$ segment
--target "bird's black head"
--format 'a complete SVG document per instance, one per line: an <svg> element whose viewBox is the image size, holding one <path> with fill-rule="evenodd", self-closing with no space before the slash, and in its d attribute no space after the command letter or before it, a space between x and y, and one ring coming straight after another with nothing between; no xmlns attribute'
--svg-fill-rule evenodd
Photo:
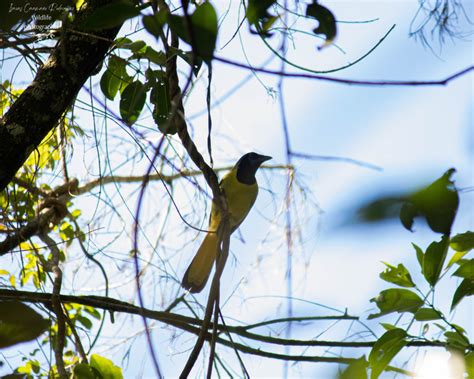
<svg viewBox="0 0 474 379"><path fill-rule="evenodd" d="M272 159L272 157L258 154L259 153L251 152L242 156L236 164L235 167L237 171L237 178L239 182L250 185L256 183L255 174L262 163L268 160Z"/></svg>

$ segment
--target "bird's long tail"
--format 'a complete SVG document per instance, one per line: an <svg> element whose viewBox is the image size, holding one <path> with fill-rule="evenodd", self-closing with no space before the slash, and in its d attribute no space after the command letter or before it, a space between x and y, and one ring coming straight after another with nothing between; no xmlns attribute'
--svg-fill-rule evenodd
<svg viewBox="0 0 474 379"><path fill-rule="evenodd" d="M200 292L205 286L210 274L214 262L217 256L218 244L218 240L217 233L208 233L204 239L201 245L183 277L181 285L192 293Z"/></svg>

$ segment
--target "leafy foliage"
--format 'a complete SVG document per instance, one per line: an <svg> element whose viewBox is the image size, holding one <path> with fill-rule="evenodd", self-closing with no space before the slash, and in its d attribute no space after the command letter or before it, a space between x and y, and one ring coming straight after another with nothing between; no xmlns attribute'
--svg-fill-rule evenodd
<svg viewBox="0 0 474 379"><path fill-rule="evenodd" d="M398 352L408 343L406 330L395 328L386 332L377 340L370 353L368 360L371 371L370 379L378 378L379 376Z"/></svg>
<svg viewBox="0 0 474 379"><path fill-rule="evenodd" d="M453 168L444 173L441 177L426 187L413 193L403 193L387 196L382 196L360 207L358 213L361 221L368 222L375 222L394 217L399 212L400 220L405 228L412 231L414 219L419 216L424 217L432 230L437 233L450 234L459 204L459 196L451 177L455 171Z"/></svg>
<svg viewBox="0 0 474 379"><path fill-rule="evenodd" d="M49 321L45 319L31 308L17 301L0 301L0 348L11 346L23 342L32 340L38 337L45 332L49 325Z"/></svg>
<svg viewBox="0 0 474 379"><path fill-rule="evenodd" d="M134 5L132 1L125 0L118 1L106 4L96 9L83 21L82 26L88 30L101 30L119 26L123 24L123 22L140 14L140 10Z"/></svg>
<svg viewBox="0 0 474 379"><path fill-rule="evenodd" d="M249 0L247 6L246 17L248 21L251 26L255 26L257 30L256 33L262 34L263 36L268 37L272 35L269 32L270 28L277 19L277 16L270 14L269 9L277 2L274 0Z"/></svg>
<svg viewBox="0 0 474 379"><path fill-rule="evenodd" d="M337 34L337 29L335 16L333 14L329 9L319 4L317 0L313 0L313 3L307 6L306 15L313 18L317 20L319 24L313 31L316 35L322 34L325 38L325 43L320 48L330 45L334 40Z"/></svg>

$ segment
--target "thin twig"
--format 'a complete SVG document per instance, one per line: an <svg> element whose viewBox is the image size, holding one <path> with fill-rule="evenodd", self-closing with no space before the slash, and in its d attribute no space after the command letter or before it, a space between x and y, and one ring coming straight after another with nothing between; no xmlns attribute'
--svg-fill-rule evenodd
<svg viewBox="0 0 474 379"><path fill-rule="evenodd" d="M56 315L57 322L56 343L52 344L55 355L56 365L60 379L67 379L68 377L63 358L63 351L65 346L66 328L66 319L62 307L60 296L62 281L62 270L59 268L60 254L59 250L55 242L47 233L47 231L42 231L39 236L42 241L50 247L52 257L50 270L54 273L53 290L51 296L51 303L53 311Z"/></svg>
<svg viewBox="0 0 474 379"><path fill-rule="evenodd" d="M446 85L450 82L474 70L474 65L468 67L462 70L450 75L445 79L429 81L419 81L415 80L411 81L383 80L365 80L349 79L302 73L293 73L263 68L252 67L246 64L231 60L226 58L215 56L214 60L230 65L241 68L251 70L265 74L288 77L289 78L311 79L350 85L375 86L435 86Z"/></svg>

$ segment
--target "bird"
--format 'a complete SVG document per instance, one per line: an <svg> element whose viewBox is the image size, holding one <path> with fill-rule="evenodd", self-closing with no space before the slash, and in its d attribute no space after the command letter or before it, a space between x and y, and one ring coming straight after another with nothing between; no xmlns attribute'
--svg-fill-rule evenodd
<svg viewBox="0 0 474 379"><path fill-rule="evenodd" d="M224 191L227 201L229 215L230 233L233 233L240 225L246 217L256 200L258 193L258 185L255 176L256 172L263 162L270 160L272 157L252 152L243 155L234 166L221 180L219 184L220 188ZM221 213L217 206L213 201L209 222L208 231L206 235L184 275L181 283L182 287L192 293L200 293L205 286L210 275L214 261L216 260L219 249L219 238L217 232L221 219Z"/></svg>

